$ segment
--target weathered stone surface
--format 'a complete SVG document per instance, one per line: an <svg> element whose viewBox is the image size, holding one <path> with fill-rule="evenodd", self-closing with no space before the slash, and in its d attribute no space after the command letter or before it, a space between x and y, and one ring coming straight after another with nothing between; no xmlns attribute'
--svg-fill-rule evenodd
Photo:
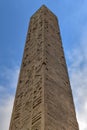
<svg viewBox="0 0 87 130"><path fill-rule="evenodd" d="M11 120L10 129L8 130L78 130L78 124L76 118L71 89L68 76L67 69L64 56L62 44L60 34L58 23L56 16L44 6L42 6L31 18L26 41L23 58L20 73L17 89L15 99L12 116Z"/></svg>

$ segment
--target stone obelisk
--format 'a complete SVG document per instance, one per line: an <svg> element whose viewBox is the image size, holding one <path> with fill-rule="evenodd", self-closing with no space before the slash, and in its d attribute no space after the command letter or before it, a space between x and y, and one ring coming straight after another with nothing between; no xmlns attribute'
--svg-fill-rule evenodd
<svg viewBox="0 0 87 130"><path fill-rule="evenodd" d="M77 121L75 111L73 100L72 93L69 80L66 64L61 40L59 27L58 23L57 18L48 8L43 5L35 14L31 17L28 31L26 41L23 58L19 77L17 89L14 104L12 116L9 130L79 130Z"/></svg>

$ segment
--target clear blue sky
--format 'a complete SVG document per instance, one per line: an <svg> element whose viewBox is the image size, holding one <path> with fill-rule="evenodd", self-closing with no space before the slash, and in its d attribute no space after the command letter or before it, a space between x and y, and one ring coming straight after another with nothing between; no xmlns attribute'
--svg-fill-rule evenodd
<svg viewBox="0 0 87 130"><path fill-rule="evenodd" d="M0 0L0 123L0 129L3 130L7 130L9 125L9 121L11 113L14 96L15 91L20 67L23 53L24 46L28 28L29 20L33 13L44 4L53 12L55 13L58 18L60 27L62 40L68 67L69 74L73 92L74 98L77 113L78 123L79 121L80 130L87 130L87 117L84 115L87 115L87 100L86 102L87 96L87 83L86 79L87 75L87 0L62 0L64 1L58 0L41 0L35 1L25 0Z"/></svg>

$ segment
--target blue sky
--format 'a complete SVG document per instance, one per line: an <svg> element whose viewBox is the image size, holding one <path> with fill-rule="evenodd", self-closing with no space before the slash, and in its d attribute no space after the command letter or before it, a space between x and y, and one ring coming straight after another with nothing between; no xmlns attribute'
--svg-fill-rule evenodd
<svg viewBox="0 0 87 130"><path fill-rule="evenodd" d="M86 80L87 74L87 0L65 0L61 1L57 0L41 0L35 1L25 0L0 0L0 130L8 130L11 113L12 109L15 92L17 84L18 76L20 68L23 52L25 42L26 38L29 21L29 20L32 15L41 5L45 4L51 11L55 13L58 18L60 27L62 40L68 68L73 93L76 109L77 117L79 124L80 130L87 130L87 78Z"/></svg>

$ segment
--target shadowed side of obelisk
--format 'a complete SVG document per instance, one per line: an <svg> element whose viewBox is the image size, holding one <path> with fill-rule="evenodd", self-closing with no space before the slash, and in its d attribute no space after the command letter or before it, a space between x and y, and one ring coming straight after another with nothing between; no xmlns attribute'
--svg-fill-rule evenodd
<svg viewBox="0 0 87 130"><path fill-rule="evenodd" d="M44 13L45 13L44 20L44 52L45 62L44 81L44 93L45 111L45 130L79 130L75 112L75 109L73 101L72 93L71 89L68 75L67 68L64 55L62 44L59 27L58 22L56 17L52 12L47 9L46 9Z"/></svg>

